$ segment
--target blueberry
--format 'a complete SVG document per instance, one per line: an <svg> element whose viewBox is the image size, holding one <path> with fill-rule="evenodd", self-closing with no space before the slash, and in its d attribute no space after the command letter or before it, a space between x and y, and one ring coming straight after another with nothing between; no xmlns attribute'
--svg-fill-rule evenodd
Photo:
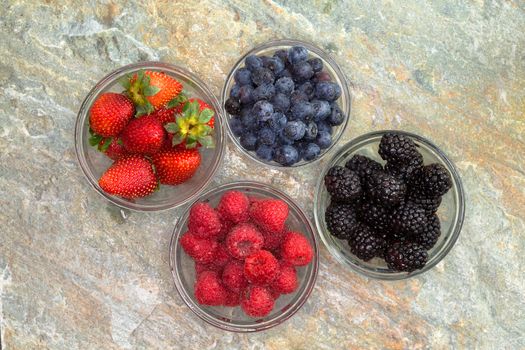
<svg viewBox="0 0 525 350"><path fill-rule="evenodd" d="M248 131L253 131L258 129L259 125L257 119L251 114L245 114L240 117L241 122L244 129Z"/></svg>
<svg viewBox="0 0 525 350"><path fill-rule="evenodd" d="M258 56L261 60L264 68L267 68L268 61L270 60L270 57L263 55L259 55L261 56Z"/></svg>
<svg viewBox="0 0 525 350"><path fill-rule="evenodd" d="M267 127L260 129L258 133L258 140L260 144L268 145L270 146L274 144L275 143L276 135L274 131L268 127Z"/></svg>
<svg viewBox="0 0 525 350"><path fill-rule="evenodd" d="M287 59L288 54L286 50L282 49L279 50L278 50L274 53L273 57L277 57L284 63L286 63L288 58Z"/></svg>
<svg viewBox="0 0 525 350"><path fill-rule="evenodd" d="M318 133L318 128L316 123L312 122L311 122L306 125L306 131L304 137L305 140L309 141L313 141L315 140Z"/></svg>
<svg viewBox="0 0 525 350"><path fill-rule="evenodd" d="M303 101L302 101L292 105L291 109L292 117L294 120L298 120L309 121L313 119L314 113L314 109L311 103Z"/></svg>
<svg viewBox="0 0 525 350"><path fill-rule="evenodd" d="M276 132L280 132L285 126L287 122L287 118L286 117L283 113L277 112L273 114L271 119L267 122L270 128Z"/></svg>
<svg viewBox="0 0 525 350"><path fill-rule="evenodd" d="M307 96L309 100L310 100L314 98L314 83L313 85L310 81L306 81L297 88L298 91L304 92Z"/></svg>
<svg viewBox="0 0 525 350"><path fill-rule="evenodd" d="M322 71L315 74L313 79L312 80L316 82L327 81L331 81L331 77L328 72L324 71Z"/></svg>
<svg viewBox="0 0 525 350"><path fill-rule="evenodd" d="M311 66L314 72L321 72L323 69L323 63L321 59L319 58L312 58L307 61Z"/></svg>
<svg viewBox="0 0 525 350"><path fill-rule="evenodd" d="M253 97L255 101L264 100L269 100L274 96L275 92L275 88L273 84L270 84L266 83L261 85L254 89L253 93Z"/></svg>
<svg viewBox="0 0 525 350"><path fill-rule="evenodd" d="M254 88L253 90L253 88L250 83L250 85L245 85L240 87L239 94L240 103L243 104L248 104L254 102L253 95Z"/></svg>
<svg viewBox="0 0 525 350"><path fill-rule="evenodd" d="M257 68L251 75L251 79L254 84L258 86L264 84L264 83L273 84L275 78L273 72L266 68Z"/></svg>
<svg viewBox="0 0 525 350"><path fill-rule="evenodd" d="M299 140L303 138L305 134L306 130L306 125L301 121L289 121L286 125L284 129L284 136L292 140Z"/></svg>
<svg viewBox="0 0 525 350"><path fill-rule="evenodd" d="M327 118L330 115L331 111L330 103L326 101L322 100L312 100L311 103L314 109L314 120L317 121L323 120Z"/></svg>
<svg viewBox="0 0 525 350"><path fill-rule="evenodd" d="M306 61L308 56L308 52L306 48L301 46L292 46L288 51L288 60L292 65L297 63Z"/></svg>
<svg viewBox="0 0 525 350"><path fill-rule="evenodd" d="M264 144L260 144L256 149L256 153L257 157L261 159L266 161L270 161L272 160L274 155L274 151L272 147Z"/></svg>
<svg viewBox="0 0 525 350"><path fill-rule="evenodd" d="M291 74L290 70L285 68L281 72L276 75L277 78L287 77L291 78L292 76L292 72Z"/></svg>
<svg viewBox="0 0 525 350"><path fill-rule="evenodd" d="M294 88L294 83L292 79L288 77L283 77L278 79L275 83L275 88L277 93L281 93L286 95L290 95L293 92Z"/></svg>
<svg viewBox="0 0 525 350"><path fill-rule="evenodd" d="M244 133L240 138L240 143L243 148L247 150L252 151L256 149L257 141L257 137L252 133Z"/></svg>
<svg viewBox="0 0 525 350"><path fill-rule="evenodd" d="M298 91L293 91L290 97L290 101L292 105L294 105L300 103L307 102L309 101L308 97L304 92Z"/></svg>
<svg viewBox="0 0 525 350"><path fill-rule="evenodd" d="M287 166L291 165L295 163L299 160L298 152L295 147L294 147L290 145L285 145L276 149L276 150L274 154L274 160L278 163L282 165Z"/></svg>
<svg viewBox="0 0 525 350"><path fill-rule="evenodd" d="M301 62L294 64L292 67L292 72L294 80L300 82L309 80L314 74L314 72L312 68L309 63L305 62Z"/></svg>
<svg viewBox="0 0 525 350"><path fill-rule="evenodd" d="M239 99L240 85L239 86L236 82L232 87L229 95L230 97L238 100Z"/></svg>
<svg viewBox="0 0 525 350"><path fill-rule="evenodd" d="M270 70L275 74L277 74L281 72L285 67L285 65L280 58L276 57L271 57L273 58L270 58L266 61L264 66Z"/></svg>
<svg viewBox="0 0 525 350"><path fill-rule="evenodd" d="M259 122L264 122L270 119L274 111L273 105L269 102L264 100L262 100L255 103L252 109L252 113L255 118L257 118L258 123Z"/></svg>
<svg viewBox="0 0 525 350"><path fill-rule="evenodd" d="M239 115L241 110L241 106L239 102L236 100L232 98L229 98L225 103L225 108L226 112L232 115Z"/></svg>
<svg viewBox="0 0 525 350"><path fill-rule="evenodd" d="M273 96L271 102L273 105L275 111L279 111L280 112L285 113L289 110L290 106L290 101L289 97L281 93L278 93Z"/></svg>
<svg viewBox="0 0 525 350"><path fill-rule="evenodd" d="M235 81L241 86L251 84L251 72L246 68L240 68L235 72L234 77Z"/></svg>
<svg viewBox="0 0 525 350"><path fill-rule="evenodd" d="M332 126L330 125L325 121L320 121L317 123L318 133L319 133L322 131L327 132L330 134L332 134Z"/></svg>
<svg viewBox="0 0 525 350"><path fill-rule="evenodd" d="M248 55L245 60L245 64L247 69L253 72L255 70L263 67L263 62L260 58L255 55Z"/></svg>
<svg viewBox="0 0 525 350"><path fill-rule="evenodd" d="M319 131L316 139L316 143L321 149L325 149L329 147L332 141L331 139L331 135L329 132L325 131Z"/></svg>
<svg viewBox="0 0 525 350"><path fill-rule="evenodd" d="M243 125L242 125L240 117L236 116L236 117L231 118L229 122L230 127L234 135L238 137L243 133L244 129Z"/></svg>
<svg viewBox="0 0 525 350"><path fill-rule="evenodd" d="M301 153L302 158L306 161L309 161L314 159L318 157L321 151L320 147L317 144L313 143L308 143L304 148Z"/></svg>
<svg viewBox="0 0 525 350"><path fill-rule="evenodd" d="M241 109L240 116L243 117L250 116L252 113L253 104L249 104L247 105L243 105Z"/></svg>
<svg viewBox="0 0 525 350"><path fill-rule="evenodd" d="M278 135L277 139L277 143L278 143L282 145L291 145L295 142L294 141L288 138L285 134L283 128Z"/></svg>
<svg viewBox="0 0 525 350"><path fill-rule="evenodd" d="M337 103L335 103L335 102L331 104L331 113L328 118L327 120L330 125L335 126L340 125L343 123L344 119L344 115Z"/></svg>
<svg viewBox="0 0 525 350"><path fill-rule="evenodd" d="M323 82L317 82L315 90L315 94L318 99L321 99L329 101L334 101L338 99L340 97L341 93L341 89L339 85L337 83L321 81Z"/></svg>

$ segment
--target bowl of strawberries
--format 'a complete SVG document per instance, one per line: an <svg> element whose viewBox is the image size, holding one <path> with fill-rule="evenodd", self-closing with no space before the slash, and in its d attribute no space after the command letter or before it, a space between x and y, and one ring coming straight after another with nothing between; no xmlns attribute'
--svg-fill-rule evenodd
<svg viewBox="0 0 525 350"><path fill-rule="evenodd" d="M77 158L88 181L97 192L118 206L141 211L165 210L182 205L196 198L209 182L219 167L225 150L225 137L224 124L220 106L216 98L204 82L190 72L180 67L160 62L144 62L126 66L113 71L96 84L86 97L79 111L75 129L75 139Z"/></svg>
<svg viewBox="0 0 525 350"><path fill-rule="evenodd" d="M185 302L194 313L208 323L222 329L237 332L252 332L264 330L280 324L291 317L303 306L313 289L318 271L319 249L312 225L305 214L290 197L266 184L245 181L229 183L209 190L189 206L179 219L174 230L170 244L170 265L177 290Z"/></svg>

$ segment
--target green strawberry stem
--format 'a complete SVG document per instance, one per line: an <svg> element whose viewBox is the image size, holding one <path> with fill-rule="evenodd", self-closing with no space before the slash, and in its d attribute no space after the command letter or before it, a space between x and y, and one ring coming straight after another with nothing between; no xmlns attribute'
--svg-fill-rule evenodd
<svg viewBox="0 0 525 350"><path fill-rule="evenodd" d="M169 123L165 125L165 129L170 133L173 134L173 145L175 146L185 142L186 148L194 148L200 145L206 148L214 148L214 140L212 136L213 128L208 124L215 113L208 107L199 112L199 104L196 100L192 102L186 101L182 109L182 114L176 117L175 123Z"/></svg>
<svg viewBox="0 0 525 350"><path fill-rule="evenodd" d="M140 70L135 74L129 74L119 82L126 89L125 94L132 100L136 107L136 113L135 117L139 117L146 114L152 113L154 109L153 105L148 101L147 97L157 94L161 90L156 86L150 85L150 77L144 74L144 70Z"/></svg>

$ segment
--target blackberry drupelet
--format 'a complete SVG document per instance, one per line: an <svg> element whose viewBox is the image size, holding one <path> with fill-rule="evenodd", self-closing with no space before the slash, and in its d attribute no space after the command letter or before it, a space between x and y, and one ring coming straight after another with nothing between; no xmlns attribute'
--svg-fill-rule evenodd
<svg viewBox="0 0 525 350"><path fill-rule="evenodd" d="M436 212L441 204L442 198L441 196L435 197L428 197L424 195L419 194L416 192L410 192L408 195L408 200L421 207L425 210L425 215L429 216Z"/></svg>
<svg viewBox="0 0 525 350"><path fill-rule="evenodd" d="M417 243L410 242L408 243L402 243L398 242L388 247L385 254L385 260L389 268L396 271L404 271L411 272L424 267L428 259L428 254L424 247Z"/></svg>
<svg viewBox="0 0 525 350"><path fill-rule="evenodd" d="M349 202L359 197L362 193L362 189L359 177L356 173L346 168L339 166L333 166L328 172L324 179L326 188L334 200L338 201Z"/></svg>
<svg viewBox="0 0 525 350"><path fill-rule="evenodd" d="M386 241L382 238L374 234L372 230L367 226L363 224L359 224L355 230L353 237L348 240L351 252L363 261L367 261L371 259L376 256L381 257L383 256L386 245Z"/></svg>
<svg viewBox="0 0 525 350"><path fill-rule="evenodd" d="M428 224L428 220L425 214L425 210L419 206L411 202L405 202L395 209L392 214L391 225L393 231L398 232L403 232L409 235L417 235L422 233Z"/></svg>
<svg viewBox="0 0 525 350"><path fill-rule="evenodd" d="M327 227L331 234L337 238L342 239L349 239L351 238L356 227L358 225L356 217L355 210L352 205L334 202L329 205L325 213L325 220Z"/></svg>
<svg viewBox="0 0 525 350"><path fill-rule="evenodd" d="M390 210L382 206L372 203L364 201L357 211L358 219L369 226L378 233L384 232L388 230L390 225Z"/></svg>
<svg viewBox="0 0 525 350"><path fill-rule="evenodd" d="M392 162L399 163L408 163L412 158L416 157L419 153L413 140L406 136L396 133L385 133L381 139L378 152L382 159Z"/></svg>
<svg viewBox="0 0 525 350"><path fill-rule="evenodd" d="M441 233L440 226L440 221L437 215L433 213L428 219L428 224L425 228L423 232L415 237L414 241L423 246L427 250L431 249L435 245L438 240Z"/></svg>
<svg viewBox="0 0 525 350"><path fill-rule="evenodd" d="M427 165L418 170L411 178L411 182L410 184L416 192L427 196L434 197L443 196L452 186L452 180L447 170L442 165L435 163Z"/></svg>
<svg viewBox="0 0 525 350"><path fill-rule="evenodd" d="M402 163L394 162L390 161L386 163L385 167L385 171L388 173L404 180L405 182L409 180L414 173L423 166L423 158L421 154L418 153L406 163Z"/></svg>
<svg viewBox="0 0 525 350"><path fill-rule="evenodd" d="M375 172L382 171L383 169L381 164L365 156L360 155L356 153L351 159L346 162L345 167L358 173L362 184L365 184L370 176Z"/></svg>
<svg viewBox="0 0 525 350"><path fill-rule="evenodd" d="M366 183L367 194L375 201L380 204L386 206L394 206L400 203L404 199L406 191L406 186L403 181L395 177L384 172L374 172L368 179Z"/></svg>

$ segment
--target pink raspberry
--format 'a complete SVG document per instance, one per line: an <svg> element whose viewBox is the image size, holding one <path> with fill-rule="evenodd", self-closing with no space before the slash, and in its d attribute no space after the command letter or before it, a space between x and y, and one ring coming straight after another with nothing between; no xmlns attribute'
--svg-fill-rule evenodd
<svg viewBox="0 0 525 350"><path fill-rule="evenodd" d="M241 297L241 307L246 314L252 317L257 318L266 316L270 313L273 308L274 304L274 299L271 293L267 288L259 286L253 285L246 289L243 293Z"/></svg>
<svg viewBox="0 0 525 350"><path fill-rule="evenodd" d="M249 282L259 285L267 285L275 279L279 272L279 263L275 257L268 251L264 250L260 250L247 257L244 264L244 273Z"/></svg>
<svg viewBox="0 0 525 350"><path fill-rule="evenodd" d="M298 283L295 267L285 262L281 261L280 264L280 268L279 273L276 278L272 281L271 286L272 290L280 294L288 294L293 292L297 289Z"/></svg>
<svg viewBox="0 0 525 350"><path fill-rule="evenodd" d="M219 213L218 214L221 224L221 229L217 237L218 242L219 241L224 241L227 235L230 231L235 225L236 224L231 221L226 219Z"/></svg>
<svg viewBox="0 0 525 350"><path fill-rule="evenodd" d="M295 266L304 266L308 264L312 260L313 256L313 251L312 247L309 242L301 233L295 232L288 232L285 236L280 251L282 259L291 264Z"/></svg>
<svg viewBox="0 0 525 350"><path fill-rule="evenodd" d="M235 292L228 290L227 292L226 299L224 303L224 306L234 307L240 305L240 296L239 292Z"/></svg>
<svg viewBox="0 0 525 350"><path fill-rule="evenodd" d="M226 301L227 295L227 291L221 283L218 277L217 273L210 271L206 271L201 273L196 282L194 290L195 297L200 304L207 305L223 305Z"/></svg>
<svg viewBox="0 0 525 350"><path fill-rule="evenodd" d="M222 281L225 286L230 290L238 293L246 287L248 283L244 274L244 265L241 261L235 260L230 260L226 265L223 270L222 275Z"/></svg>
<svg viewBox="0 0 525 350"><path fill-rule="evenodd" d="M284 229L285 222L288 216L289 209L287 204L281 200L271 199L265 199L252 203L250 209L250 216L254 223L265 231L272 232L282 232Z"/></svg>
<svg viewBox="0 0 525 350"><path fill-rule="evenodd" d="M222 197L217 207L217 210L222 217L234 223L244 222L248 220L249 200L247 196L243 193L239 191L227 191Z"/></svg>
<svg viewBox="0 0 525 350"><path fill-rule="evenodd" d="M244 259L249 255L261 249L264 241L262 234L257 229L255 226L249 223L241 223L234 227L230 232L226 238L226 245L231 256L238 259Z"/></svg>
<svg viewBox="0 0 525 350"><path fill-rule="evenodd" d="M271 232L262 230L261 232L263 236L264 240L263 248L267 250L273 251L277 251L280 247L284 238L285 232L284 230L280 232Z"/></svg>
<svg viewBox="0 0 525 350"><path fill-rule="evenodd" d="M192 232L198 237L203 238L216 239L219 234L221 230L221 223L219 218L215 210L207 203L200 202L193 205L190 211L188 226L188 229Z"/></svg>
<svg viewBox="0 0 525 350"><path fill-rule="evenodd" d="M190 232L186 232L180 239L180 243L184 251L197 262L201 263L206 264L213 262L215 258L215 252L217 248L218 244L217 242L212 240L200 238L194 234Z"/></svg>
<svg viewBox="0 0 525 350"><path fill-rule="evenodd" d="M227 249L224 243L219 243L215 253L214 261L211 263L214 265L223 268L232 258L229 254Z"/></svg>
<svg viewBox="0 0 525 350"><path fill-rule="evenodd" d="M220 274L222 271L222 267L214 265L215 264L209 264L195 263L195 270L197 279L203 272L211 271Z"/></svg>

